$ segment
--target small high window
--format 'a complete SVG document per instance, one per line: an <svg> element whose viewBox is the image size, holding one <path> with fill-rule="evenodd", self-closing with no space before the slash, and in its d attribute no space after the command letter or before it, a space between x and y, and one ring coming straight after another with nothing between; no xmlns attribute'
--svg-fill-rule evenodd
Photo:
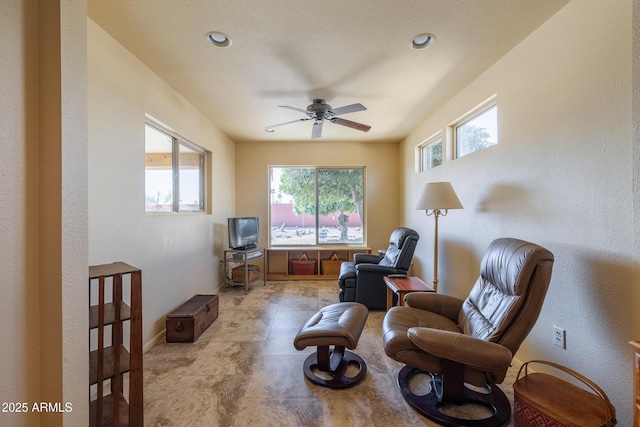
<svg viewBox="0 0 640 427"><path fill-rule="evenodd" d="M458 158L493 145L497 144L498 140L497 129L497 106L494 101L488 108L481 109L479 113L475 109L474 112L466 116L459 122L453 125L455 132L455 148L456 158Z"/></svg>
<svg viewBox="0 0 640 427"><path fill-rule="evenodd" d="M146 157L145 174L145 211L150 212L201 212L205 210L204 184L205 180L205 152L193 145L154 124L147 123L145 130L145 153Z"/></svg>
<svg viewBox="0 0 640 427"><path fill-rule="evenodd" d="M441 165L443 160L443 138L439 136L429 140L425 143L419 146L419 153L420 157L419 171L422 172L435 167Z"/></svg>

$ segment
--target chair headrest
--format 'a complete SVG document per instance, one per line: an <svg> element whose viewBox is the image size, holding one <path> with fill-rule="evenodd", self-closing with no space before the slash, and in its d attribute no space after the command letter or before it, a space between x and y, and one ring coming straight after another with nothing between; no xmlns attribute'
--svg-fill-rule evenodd
<svg viewBox="0 0 640 427"><path fill-rule="evenodd" d="M553 254L539 245L512 238L501 238L493 241L484 255L481 264L480 275L495 286L503 293L507 295L520 296L525 294L535 267L543 260L553 261Z"/></svg>
<svg viewBox="0 0 640 427"><path fill-rule="evenodd" d="M415 230L405 227L399 227L393 231L390 237L390 245L393 244L399 249L401 249L407 237L412 236L419 238L418 234Z"/></svg>
<svg viewBox="0 0 640 427"><path fill-rule="evenodd" d="M399 227L392 232L390 239L389 245L385 253L385 257L380 261L379 265L384 266L389 266L406 270L408 270L416 244L419 239L418 233L412 229L405 227ZM410 245L406 243L410 241Z"/></svg>
<svg viewBox="0 0 640 427"><path fill-rule="evenodd" d="M492 241L481 262L480 275L465 302L459 315L458 321L463 332L478 338L493 342L500 342L515 352L534 324L540 312L549 284L554 257L550 251L538 245L521 240L509 238L503 238Z"/></svg>

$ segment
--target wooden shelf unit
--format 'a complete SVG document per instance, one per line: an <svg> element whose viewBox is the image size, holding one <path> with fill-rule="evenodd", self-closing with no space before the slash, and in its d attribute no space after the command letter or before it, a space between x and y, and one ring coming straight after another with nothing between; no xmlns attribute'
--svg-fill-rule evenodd
<svg viewBox="0 0 640 427"><path fill-rule="evenodd" d="M266 260L267 280L306 280L329 279L337 279L338 273L325 274L321 261L329 259L334 252L337 254L339 259L345 261L352 261L355 253L371 253L371 248L365 247L323 246L293 246L289 247L271 247L266 249ZM299 259L301 255L306 252L309 259L314 259L316 263L315 273L311 275L300 275L294 274L291 270L290 261Z"/></svg>
<svg viewBox="0 0 640 427"><path fill-rule="evenodd" d="M634 427L640 427L640 341L632 341L628 343L633 347L634 351L633 374L634 372L634 393L633 397L634 415L633 420L634 418Z"/></svg>
<svg viewBox="0 0 640 427"><path fill-rule="evenodd" d="M90 335L90 348L95 348L89 355L90 373L89 389L90 401L90 426L143 426L143 390L141 270L122 262L89 267L90 306L89 311L89 328L96 331L95 337ZM129 296L130 306L126 303L123 294L123 287L127 287L131 290ZM123 276L128 276L129 281L123 280ZM128 381L128 390L124 387Z"/></svg>

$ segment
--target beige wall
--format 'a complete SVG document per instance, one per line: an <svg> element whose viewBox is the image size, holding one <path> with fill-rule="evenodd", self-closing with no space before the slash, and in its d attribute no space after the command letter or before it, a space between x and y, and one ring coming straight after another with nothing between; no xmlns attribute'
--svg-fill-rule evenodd
<svg viewBox="0 0 640 427"><path fill-rule="evenodd" d="M634 189L633 193L634 201L634 254L634 285L640 282L640 243L640 190L640 148L640 0L634 0L633 3L633 68L632 85L632 138L634 173ZM635 310L633 334L636 341L640 341L640 315L639 310ZM634 286L634 301L640 301L640 286Z"/></svg>
<svg viewBox="0 0 640 427"><path fill-rule="evenodd" d="M0 314L2 321L0 359L0 398L2 402L27 403L27 413L0 412L0 426L40 425L85 425L88 417L87 387L88 361L86 349L88 314L86 285L87 273L86 66L86 9L83 1L45 1L9 0L2 3L0 22L2 62L0 73L0 120L3 131L0 136L1 155L0 206L0 272ZM74 410L66 413L40 413L32 411L32 405L38 402L70 402Z"/></svg>
<svg viewBox="0 0 640 427"><path fill-rule="evenodd" d="M37 7L16 0L6 7L5 13L0 14L0 31L2 40L12 40L12 44L3 42L1 50L3 58L9 59L3 62L0 75L0 122L4 131L0 133L0 146L4 147L0 160L2 175L0 187L0 198L4 201L0 205L0 237L0 266L1 276L0 313L4 327L0 329L0 341L11 344L0 347L0 381L3 385L0 391L1 401L29 401L39 398L40 388L40 367L38 301L39 296L38 249L38 109L37 38L34 34L37 27ZM8 425L19 425L25 415L0 414L0 423ZM35 423L39 420L35 413L25 418Z"/></svg>
<svg viewBox="0 0 640 427"><path fill-rule="evenodd" d="M143 269L143 339L146 346L164 329L166 314L196 293L214 293L220 282L218 265L226 239L226 218L234 214L234 144L190 104L92 21L88 19L89 110L89 265L123 261ZM144 181L145 153L144 132L145 114L150 115L187 139L212 153L212 215L198 214L144 214Z"/></svg>
<svg viewBox="0 0 640 427"><path fill-rule="evenodd" d="M366 198L367 244L374 250L387 248L390 232L400 224L399 217L398 145L394 143L336 143L321 141L304 141L300 142L238 143L236 147L236 214L241 216L246 215L259 215L261 224L268 224L269 194L270 184L268 180L270 166L287 166L296 165L319 166L366 166ZM261 246L267 246L268 227L261 226Z"/></svg>
<svg viewBox="0 0 640 427"><path fill-rule="evenodd" d="M638 322L637 278L633 273L638 260L634 249L633 162L631 100L632 21L630 0L603 1L579 0L569 4L472 83L426 119L402 144L401 168L404 172L404 222L416 226L423 237L432 239L433 219L413 209L413 201L426 181L452 181L465 210L453 211L440 221L440 290L445 293L466 296L477 274L480 258L491 239L504 236L523 238L546 246L556 257L552 281L540 319L517 355L520 361L540 358L562 363L593 379L606 390L618 410L620 425L631 425L632 359L628 343ZM416 145L492 95L497 93L499 134L499 145L444 164L426 173L414 173L414 151ZM431 278L433 253L430 245L418 250L416 268L425 278ZM567 350L553 346L553 325L567 329Z"/></svg>
<svg viewBox="0 0 640 427"><path fill-rule="evenodd" d="M638 272L639 236L638 191L633 191L632 179L640 168L638 118L640 75L637 44L634 51L633 92L631 88L631 0L575 0L463 91L426 119L398 149L395 145L302 143L292 150L292 144L240 144L236 150L217 130L185 101L89 21L89 194L89 202L85 193L87 158L83 136L86 132L85 20L84 2L61 0L59 14L40 16L45 27L60 18L62 54L46 61L38 38L38 6L30 0L6 0L0 18L1 48L0 97L1 144L0 220L0 311L2 319L0 357L1 401L71 400L74 410L45 424L83 425L87 417L86 284L87 252L90 264L122 259L144 269L146 339L161 329L160 318L174 299L217 285L216 261L226 243L225 218L236 213L267 215L267 164L367 165L368 175L369 245L384 248L389 231L398 224L414 225L423 236L417 251L416 273L430 277L432 219L413 209L413 200L425 181L452 180L466 209L442 218L440 279L443 292L464 295L472 282L482 252L494 237L508 235L533 240L550 248L556 255L553 280L541 318L517 357L522 361L540 357L566 364L597 381L613 399L619 414L619 425L631 425L632 357L626 342L637 337L640 330ZM147 217L140 213L143 204L141 167L135 159L142 156L139 145L143 134L137 123L149 112L213 152L214 213L185 220L177 216ZM421 174L413 173L414 145L494 92L499 95L500 145ZM52 155L59 156L59 169L41 171L40 162L51 160L40 147L51 142L47 133L40 133L40 114L50 115L42 99L51 85L59 85L60 129ZM166 261L184 252L194 258L180 258L208 278L204 284L184 270L170 271ZM1 426L38 425L39 414L0 414ZM567 328L567 351L552 346L552 325ZM635 43L640 39L639 0L634 0ZM55 84L47 66L60 62L61 77ZM58 219L51 224L47 205L56 206ZM46 265L51 254L63 267ZM48 227L62 230L53 242ZM43 287L55 287L51 301ZM188 238L198 235L195 252ZM43 271L57 271L58 277L44 276ZM50 328L42 327L50 318L57 322ZM87 249L87 217L91 247ZM56 182L42 182L53 175Z"/></svg>

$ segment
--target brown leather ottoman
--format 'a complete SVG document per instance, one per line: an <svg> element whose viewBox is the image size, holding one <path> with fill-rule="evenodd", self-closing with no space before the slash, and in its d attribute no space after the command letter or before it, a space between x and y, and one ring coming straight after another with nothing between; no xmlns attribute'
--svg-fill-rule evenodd
<svg viewBox="0 0 640 427"><path fill-rule="evenodd" d="M317 346L317 351L309 356L305 361L303 370L306 377L313 383L330 388L345 388L353 386L363 379L366 373L366 364L359 356L345 349L355 349L368 316L368 309L362 304L354 302L343 302L324 307L309 320L300 330L294 339L294 347L298 350L303 350L309 346ZM345 371L349 365L356 365L360 368L355 376L346 376ZM326 374L328 378L321 377L313 372L314 368Z"/></svg>

